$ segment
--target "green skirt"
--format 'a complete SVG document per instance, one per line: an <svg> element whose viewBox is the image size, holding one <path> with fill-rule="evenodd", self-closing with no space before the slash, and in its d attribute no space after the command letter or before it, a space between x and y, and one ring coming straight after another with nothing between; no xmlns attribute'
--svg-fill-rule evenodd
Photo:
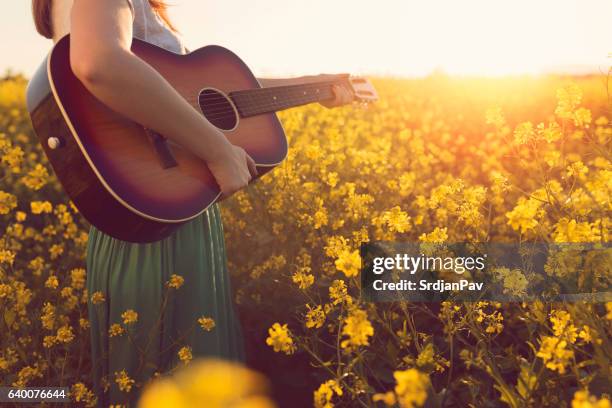
<svg viewBox="0 0 612 408"><path fill-rule="evenodd" d="M202 214L179 228L173 235L160 241L146 244L136 244L114 239L91 226L87 251L87 287L89 295L88 307L91 329L93 382L99 405L120 404L135 405L144 384L156 373L164 373L182 364L181 357L189 359L188 349L194 358L208 356L244 361L244 353L240 325L234 313L232 296L227 268L223 230L219 209L216 203ZM136 322L129 323L135 316L129 310L136 312ZM97 291L101 293L105 300L101 300ZM172 274L184 278L172 278Z"/></svg>

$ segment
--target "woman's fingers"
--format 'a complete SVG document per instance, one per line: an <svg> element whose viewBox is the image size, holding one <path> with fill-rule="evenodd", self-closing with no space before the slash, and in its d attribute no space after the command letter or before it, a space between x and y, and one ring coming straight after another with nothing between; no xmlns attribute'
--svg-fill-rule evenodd
<svg viewBox="0 0 612 408"><path fill-rule="evenodd" d="M350 103L353 99L352 93L347 87L333 84L332 87L332 91L334 95L334 99L324 104L324 106L331 107L339 106Z"/></svg>
<svg viewBox="0 0 612 408"><path fill-rule="evenodd" d="M226 150L221 153L226 153L217 161L210 161L208 164L209 168L218 184L221 191L220 200L226 199L249 184L258 174L255 162L242 147L234 145L230 143Z"/></svg>

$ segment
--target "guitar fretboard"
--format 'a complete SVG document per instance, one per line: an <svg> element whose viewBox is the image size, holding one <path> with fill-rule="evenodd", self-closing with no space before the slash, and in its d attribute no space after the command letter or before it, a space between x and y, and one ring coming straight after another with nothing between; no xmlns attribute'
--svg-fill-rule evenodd
<svg viewBox="0 0 612 408"><path fill-rule="evenodd" d="M272 87L231 92L229 95L233 101L241 117L246 117L278 111L310 103L323 101L334 97L332 86L336 81L326 81L313 83Z"/></svg>

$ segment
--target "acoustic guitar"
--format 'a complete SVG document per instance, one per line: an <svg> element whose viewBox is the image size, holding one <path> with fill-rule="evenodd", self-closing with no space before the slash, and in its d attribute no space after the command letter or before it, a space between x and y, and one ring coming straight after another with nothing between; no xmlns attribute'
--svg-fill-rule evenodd
<svg viewBox="0 0 612 408"><path fill-rule="evenodd" d="M112 110L91 94L72 72L69 61L70 40L67 35L55 45L28 85L27 104L34 130L61 184L74 204L88 221L100 230L120 240L142 243L156 241L167 237L181 225L202 213L220 197L220 189L204 161L176 143ZM177 91L211 123L224 132L230 142L242 148L255 160L260 177L282 162L288 153L286 136L275 112L297 106L333 98L332 85L343 82L349 85L357 101L371 102L377 99L376 90L366 79L348 76L314 83L262 88L249 68L236 54L221 46L207 46L184 55L177 54L135 38L131 50L158 71Z"/></svg>

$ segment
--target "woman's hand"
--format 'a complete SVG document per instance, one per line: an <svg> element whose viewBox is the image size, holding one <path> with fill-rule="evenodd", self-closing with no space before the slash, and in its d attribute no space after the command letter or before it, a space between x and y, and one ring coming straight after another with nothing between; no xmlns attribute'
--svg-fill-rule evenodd
<svg viewBox="0 0 612 408"><path fill-rule="evenodd" d="M323 101L320 104L326 107L330 108L348 104L354 101L354 96L352 91L349 87L347 82L342 80L341 84L336 84L332 85L332 90L334 94L334 98L329 100ZM327 80L346 79L348 76L348 74L339 74L335 75L325 74L321 74L316 77L320 80Z"/></svg>
<svg viewBox="0 0 612 408"><path fill-rule="evenodd" d="M239 190L247 186L250 181L258 174L254 160L248 155L244 149L228 142L220 151L215 159L207 162L207 164L221 190L221 194L220 200L227 198Z"/></svg>

